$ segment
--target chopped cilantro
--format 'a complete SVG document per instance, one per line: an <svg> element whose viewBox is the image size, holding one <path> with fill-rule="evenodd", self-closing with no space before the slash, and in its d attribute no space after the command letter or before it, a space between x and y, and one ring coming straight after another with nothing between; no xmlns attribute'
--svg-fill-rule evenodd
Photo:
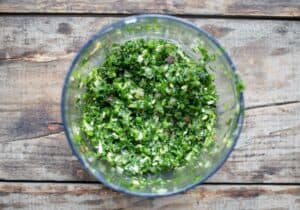
<svg viewBox="0 0 300 210"><path fill-rule="evenodd" d="M107 161L120 172L133 175L142 174L154 174L180 167L184 165L194 157L198 157L202 148L213 143L215 134L216 108L217 97L213 74L208 71L207 64L212 60L205 48L198 48L201 57L201 61L195 61L182 50L178 45L164 40L154 39L138 39L128 41L122 44L114 44L108 52L106 58L102 64L92 69L88 75L80 78L79 88L84 88L84 92L78 97L77 104L81 111L80 131L85 140L89 140L90 150L83 146L81 152L92 152L94 157Z"/></svg>

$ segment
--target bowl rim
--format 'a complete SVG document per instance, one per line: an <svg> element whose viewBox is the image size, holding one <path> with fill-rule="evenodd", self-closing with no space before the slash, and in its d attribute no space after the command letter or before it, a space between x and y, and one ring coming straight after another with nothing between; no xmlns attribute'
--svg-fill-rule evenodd
<svg viewBox="0 0 300 210"><path fill-rule="evenodd" d="M210 171L208 174L197 181L182 188L174 191L163 193L151 193L135 192L128 189L112 183L106 180L100 173L94 172L90 170L88 165L85 160L81 157L80 153L76 150L70 135L66 118L65 112L66 94L71 74L82 53L93 43L95 39L103 35L108 32L111 28L115 28L123 25L135 19L157 18L161 19L165 19L181 23L196 30L205 36L217 46L221 50L224 57L231 67L231 70L236 74L236 68L228 53L224 49L214 37L209 33L203 29L191 22L177 17L168 15L152 14L144 14L140 15L135 15L126 17L119 20L103 27L97 32L82 46L73 59L68 69L63 85L61 96L61 115L63 123L64 132L67 138L68 143L73 153L87 172L94 177L99 181L105 186L113 189L114 190L132 195L150 198L153 197L161 197L175 195L184 192L193 188L198 185L203 183L210 177L217 172L226 161L234 149L241 132L243 124L244 118L244 98L242 90L239 93L239 104L240 108L239 112L237 116L236 124L236 128L234 134L232 138L233 142L230 148Z"/></svg>

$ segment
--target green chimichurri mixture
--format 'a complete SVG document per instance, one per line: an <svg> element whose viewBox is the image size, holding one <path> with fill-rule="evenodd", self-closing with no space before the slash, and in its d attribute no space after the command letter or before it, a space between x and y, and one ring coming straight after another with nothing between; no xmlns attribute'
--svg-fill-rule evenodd
<svg viewBox="0 0 300 210"><path fill-rule="evenodd" d="M86 76L81 79L80 84L85 90L77 102L81 110L80 132L90 141L94 157L107 161L121 173L132 175L143 174L154 174L170 170L184 165L194 156L198 156L202 148L207 147L214 142L216 114L216 104L217 96L214 81L214 77L209 71L207 65L212 59L204 48L199 47L200 60L196 61L186 54L178 45L164 40L154 39L138 39L128 41L122 44L113 44L103 63L95 68Z"/></svg>

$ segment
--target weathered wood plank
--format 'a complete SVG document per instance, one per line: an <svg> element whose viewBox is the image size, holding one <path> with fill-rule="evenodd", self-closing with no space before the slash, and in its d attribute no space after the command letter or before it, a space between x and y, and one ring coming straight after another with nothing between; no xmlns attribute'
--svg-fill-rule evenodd
<svg viewBox="0 0 300 210"><path fill-rule="evenodd" d="M0 18L1 31L0 36L0 116L1 122L6 122L0 124L0 141L5 141L35 137L62 131L59 109L61 87L69 64L74 54L85 41L96 31L104 25L116 20L116 18L70 17L17 17L9 16ZM198 25L206 29L216 36L229 52L237 65L238 70L246 84L245 98L247 107L291 101L300 101L300 93L299 89L300 79L300 59L296 59L300 54L300 22L288 21L225 20L207 19L191 19Z"/></svg>
<svg viewBox="0 0 300 210"><path fill-rule="evenodd" d="M221 169L221 171L211 178L209 181L214 182L243 182L251 182L258 183L262 182L269 183L275 182L290 183L300 183L300 143L299 139L300 135L300 103L295 104L284 105L273 107L269 107L247 110L245 116L245 120L244 127L239 140L234 151L228 160Z"/></svg>
<svg viewBox="0 0 300 210"><path fill-rule="evenodd" d="M300 80L298 69L300 61L294 58L300 57L300 23L296 21L267 21L243 20L191 19L198 25L206 29L216 36L232 56L247 85L246 97L247 105L249 106L288 101L300 100L300 93L297 91ZM74 54L90 36L104 25L113 22L117 18L91 18L69 17L36 17L2 17L0 21L2 28L2 32L0 38L1 47L0 52L1 67L6 70L10 68L11 74L18 75L19 79L28 76L32 77L34 71L40 72L41 69L46 72L51 72L45 75L51 79L59 72L62 74L57 77L63 77L70 61ZM16 74L14 70L18 72L25 72L24 75ZM31 69L27 74L24 68ZM5 72L5 76L12 76ZM44 76L43 84L47 80ZM62 79L58 81L61 85Z"/></svg>
<svg viewBox="0 0 300 210"><path fill-rule="evenodd" d="M75 0L71 1L65 0L48 1L42 0L2 0L0 3L0 12L21 13L78 13L101 14L120 14L143 13L157 13L199 15L223 15L274 16L284 16L295 17L300 15L300 2L296 0L250 0L246 1L232 0L220 0L216 1L202 0L148 0L141 1L135 0L104 0L94 0L90 1L86 0Z"/></svg>
<svg viewBox="0 0 300 210"><path fill-rule="evenodd" d="M155 209L168 209L172 210L177 209L192 209L202 210L206 209L215 210L236 210L240 209L255 210L296 210L300 209L300 186L288 186L284 185L278 186L263 186L255 185L249 186L245 185L237 186L220 185L216 186L212 185L206 185L200 186L183 194L169 197L148 199L134 196L130 196L109 190L101 185L89 184L64 184L42 183L27 184L21 183L0 183L0 209L14 209L18 208L27 209L103 209L107 210L126 209L138 210Z"/></svg>
<svg viewBox="0 0 300 210"><path fill-rule="evenodd" d="M254 183L300 183L300 114L300 103L286 105L247 110L246 112L244 129L235 150L222 168L213 176L207 181L219 183L226 182L239 183L243 182ZM90 181L95 179L88 176L74 156L73 157L63 133L37 138L4 142L0 143L0 179L11 180L46 180L69 181Z"/></svg>

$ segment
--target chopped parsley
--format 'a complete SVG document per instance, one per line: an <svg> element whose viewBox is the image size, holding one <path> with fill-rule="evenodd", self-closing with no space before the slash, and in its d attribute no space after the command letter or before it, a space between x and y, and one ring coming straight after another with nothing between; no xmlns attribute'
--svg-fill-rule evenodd
<svg viewBox="0 0 300 210"><path fill-rule="evenodd" d="M216 103L217 97L213 74L209 72L207 65L212 59L204 48L199 48L200 60L196 61L189 56L176 44L165 40L155 39L134 39L121 44L114 44L108 51L104 62L90 71L88 75L81 77L79 87L85 89L76 102L81 111L80 126L80 132L83 137L79 141L89 141L89 148L81 146L80 150L84 153L89 152L92 156L108 162L120 173L135 175L154 174L171 170L184 165L194 157L198 157L202 149L213 144L215 136L216 110Z"/></svg>

